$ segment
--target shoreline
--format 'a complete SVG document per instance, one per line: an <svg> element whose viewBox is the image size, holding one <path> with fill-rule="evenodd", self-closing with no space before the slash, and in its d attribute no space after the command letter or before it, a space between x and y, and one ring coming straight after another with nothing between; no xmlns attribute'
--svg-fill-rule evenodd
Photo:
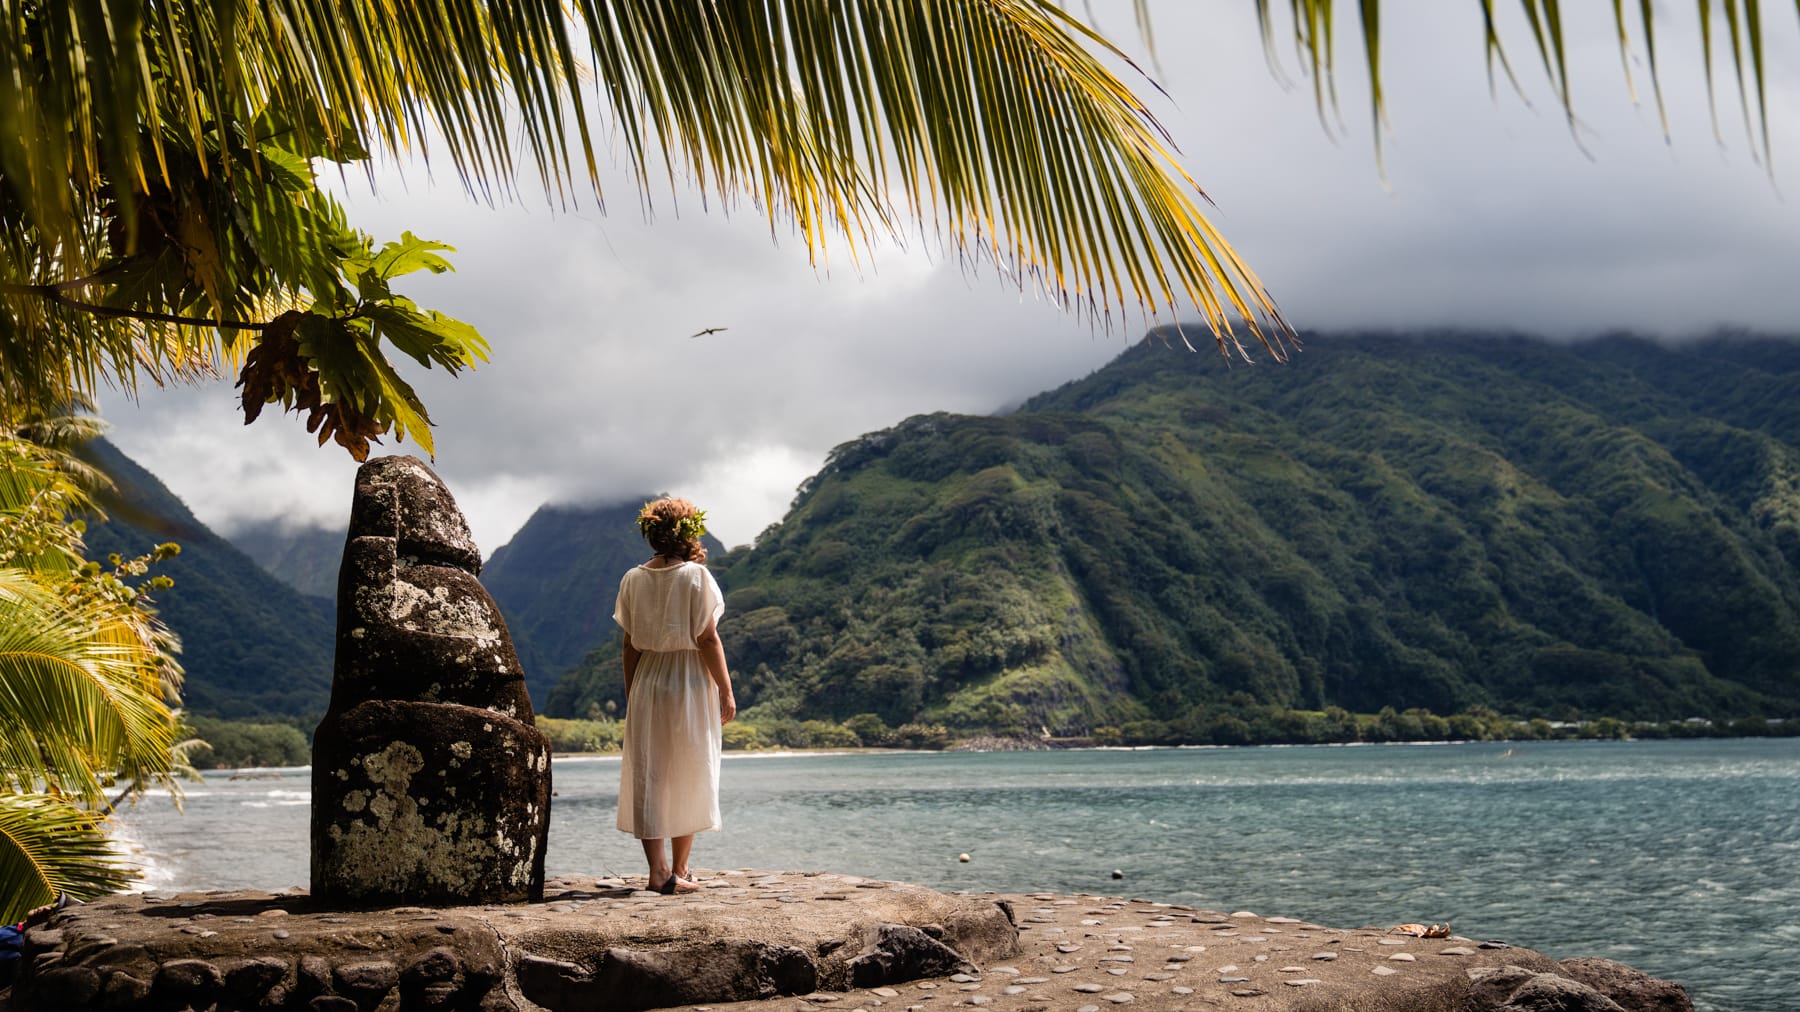
<svg viewBox="0 0 1800 1012"><path fill-rule="evenodd" d="M1312 743L1131 745L1063 744L1032 747L1018 744L1036 739L971 738L942 749L913 749L878 746L848 746L813 748L725 749L722 759L894 755L983 754L1025 752L1178 752L1221 751L1245 749L1374 748L1382 747L1417 748L1462 745L1493 745L1504 749L1538 745L1639 743L1680 740L1754 741L1767 740L1800 740L1799 734L1760 736L1712 736L1688 739L1643 738L1474 739L1444 739L1374 742L1322 742ZM255 779L255 774L267 774L274 777L311 768L311 763L292 766L214 767L199 770L203 774L231 774L233 779ZM553 751L552 761L616 761L622 753L615 751L599 752ZM1000 742L1002 747L981 747L968 742Z"/></svg>

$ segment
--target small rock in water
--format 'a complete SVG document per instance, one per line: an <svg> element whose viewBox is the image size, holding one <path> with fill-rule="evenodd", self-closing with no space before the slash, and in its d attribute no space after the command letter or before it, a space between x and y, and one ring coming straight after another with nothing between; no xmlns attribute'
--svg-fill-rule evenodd
<svg viewBox="0 0 1800 1012"><path fill-rule="evenodd" d="M964 863L969 863L971 860L971 856L967 852L963 853L960 853L958 857L959 862Z"/></svg>
<svg viewBox="0 0 1800 1012"><path fill-rule="evenodd" d="M1115 880L1119 880L1124 878L1124 872L1120 869L1114 869L1111 874L1111 878Z"/></svg>

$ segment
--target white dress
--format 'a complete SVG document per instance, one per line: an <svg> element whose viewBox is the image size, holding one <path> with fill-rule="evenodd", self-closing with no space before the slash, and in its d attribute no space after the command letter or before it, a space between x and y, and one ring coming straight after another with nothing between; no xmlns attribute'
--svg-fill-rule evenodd
<svg viewBox="0 0 1800 1012"><path fill-rule="evenodd" d="M721 827L718 797L721 743L721 717L718 693L702 663L696 640L724 611L723 595L710 572L702 564L686 562L664 568L635 567L622 578L613 617L640 654L628 696L616 828L643 840L676 837Z"/></svg>

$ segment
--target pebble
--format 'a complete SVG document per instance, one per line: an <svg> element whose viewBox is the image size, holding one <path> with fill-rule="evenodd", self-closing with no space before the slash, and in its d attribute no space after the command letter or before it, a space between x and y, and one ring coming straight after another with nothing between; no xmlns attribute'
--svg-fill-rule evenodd
<svg viewBox="0 0 1800 1012"><path fill-rule="evenodd" d="M1314 978L1285 979L1284 984L1297 987L1313 985L1323 983L1322 980Z"/></svg>
<svg viewBox="0 0 1800 1012"><path fill-rule="evenodd" d="M960 863L969 863L971 860L971 856L967 853L961 853L957 856Z"/></svg>
<svg viewBox="0 0 1800 1012"><path fill-rule="evenodd" d="M1315 953L1311 958L1316 961L1329 961L1338 959L1338 954L1324 950L1323 952Z"/></svg>
<svg viewBox="0 0 1800 1012"><path fill-rule="evenodd" d="M1102 996L1104 1000L1116 1004L1123 1004L1131 1002L1135 1000L1135 996L1127 992L1119 992Z"/></svg>
<svg viewBox="0 0 1800 1012"><path fill-rule="evenodd" d="M1171 973L1161 972L1145 974L1143 980L1158 982L1173 979L1175 975Z"/></svg>
<svg viewBox="0 0 1800 1012"><path fill-rule="evenodd" d="M1010 985L1002 989L1002 994L1013 995L1024 993L1028 988L1020 985Z"/></svg>
<svg viewBox="0 0 1800 1012"><path fill-rule="evenodd" d="M1189 987L1182 986L1178 986L1171 989L1172 993L1179 995L1188 995L1194 993L1194 989Z"/></svg>
<svg viewBox="0 0 1800 1012"><path fill-rule="evenodd" d="M1080 1006L1077 1010L1077 1012L1099 1012L1099 1005L1087 1004Z"/></svg>
<svg viewBox="0 0 1800 1012"><path fill-rule="evenodd" d="M1061 974L1077 971L1080 967L1069 965L1052 967L1052 973Z"/></svg>
<svg viewBox="0 0 1800 1012"><path fill-rule="evenodd" d="M1387 958L1391 961L1410 962L1416 961L1416 957L1410 953L1396 953Z"/></svg>
<svg viewBox="0 0 1800 1012"><path fill-rule="evenodd" d="M991 997L983 995L974 995L967 999L970 1004L979 1006L988 1004L994 1000Z"/></svg>
<svg viewBox="0 0 1800 1012"><path fill-rule="evenodd" d="M978 978L965 973L959 973L951 975L948 979L952 982L961 984L979 981Z"/></svg>
<svg viewBox="0 0 1800 1012"><path fill-rule="evenodd" d="M1449 956L1466 956L1473 955L1476 950L1463 946L1454 946L1440 950L1439 954Z"/></svg>
<svg viewBox="0 0 1800 1012"><path fill-rule="evenodd" d="M1097 993L1104 990L1104 986L1099 984L1091 983L1081 983L1073 986L1072 990L1083 993Z"/></svg>
<svg viewBox="0 0 1800 1012"><path fill-rule="evenodd" d="M1377 966L1372 969L1372 973L1379 976L1385 976L1397 974L1399 971L1395 968L1384 966Z"/></svg>
<svg viewBox="0 0 1800 1012"><path fill-rule="evenodd" d="M1249 978L1240 976L1224 977L1219 978L1218 982L1224 984L1248 982Z"/></svg>
<svg viewBox="0 0 1800 1012"><path fill-rule="evenodd" d="M1038 976L1027 976L1018 978L1018 984L1035 984L1047 982L1049 978Z"/></svg>
<svg viewBox="0 0 1800 1012"><path fill-rule="evenodd" d="M1083 947L1079 944L1069 943L1061 943L1056 946L1057 950L1062 953L1071 953L1079 950Z"/></svg>
<svg viewBox="0 0 1800 1012"><path fill-rule="evenodd" d="M1124 968L1107 968L1105 972L1110 975L1119 976L1125 975L1128 971Z"/></svg>
<svg viewBox="0 0 1800 1012"><path fill-rule="evenodd" d="M871 993L884 998L891 998L898 997L899 993L897 990L887 987L879 987L873 989Z"/></svg>

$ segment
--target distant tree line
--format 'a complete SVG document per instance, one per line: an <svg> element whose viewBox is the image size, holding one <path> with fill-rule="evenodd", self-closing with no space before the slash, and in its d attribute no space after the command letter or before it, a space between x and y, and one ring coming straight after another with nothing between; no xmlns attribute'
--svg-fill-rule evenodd
<svg viewBox="0 0 1800 1012"><path fill-rule="evenodd" d="M189 753L193 765L200 769L235 769L251 767L276 767L305 765L311 763L311 748L308 736L292 723L220 719L197 715L184 715L192 736L205 742L206 746Z"/></svg>

